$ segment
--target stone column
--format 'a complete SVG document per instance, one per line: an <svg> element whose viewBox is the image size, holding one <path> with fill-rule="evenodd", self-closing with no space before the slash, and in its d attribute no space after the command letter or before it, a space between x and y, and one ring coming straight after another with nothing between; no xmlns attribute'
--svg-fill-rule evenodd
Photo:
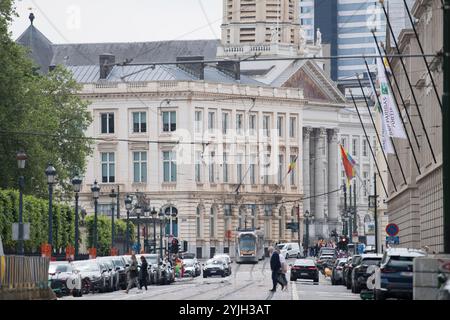
<svg viewBox="0 0 450 320"><path fill-rule="evenodd" d="M315 217L315 226L316 236L321 236L325 237L324 230L324 212L325 208L324 205L325 201L323 196L317 196L325 193L324 176L324 156L323 154L325 146L324 139L325 141L326 129L324 128L319 128L315 130L316 139L315 160L315 193L314 191L315 199L315 212L313 212Z"/></svg>
<svg viewBox="0 0 450 320"><path fill-rule="evenodd" d="M337 137L338 129L329 129L328 132L328 191L330 192L339 189L338 172L338 152ZM334 229L338 230L338 193L332 193L328 195L328 217L329 221L328 223L330 232Z"/></svg>
<svg viewBox="0 0 450 320"><path fill-rule="evenodd" d="M310 174L310 139L312 128L310 127L304 127L303 130L303 192L306 198L311 195ZM303 200L303 205L304 211L311 211L311 205L310 198Z"/></svg>

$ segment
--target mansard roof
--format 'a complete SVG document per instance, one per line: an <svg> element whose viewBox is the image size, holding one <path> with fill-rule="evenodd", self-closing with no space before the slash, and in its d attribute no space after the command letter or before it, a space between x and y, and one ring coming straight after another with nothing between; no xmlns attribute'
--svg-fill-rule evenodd
<svg viewBox="0 0 450 320"><path fill-rule="evenodd" d="M51 62L53 55L53 45L51 41L44 35L32 24L19 36L16 42L24 47L28 48L30 58L34 60L36 64L40 67L40 72L44 73L48 72L48 68Z"/></svg>

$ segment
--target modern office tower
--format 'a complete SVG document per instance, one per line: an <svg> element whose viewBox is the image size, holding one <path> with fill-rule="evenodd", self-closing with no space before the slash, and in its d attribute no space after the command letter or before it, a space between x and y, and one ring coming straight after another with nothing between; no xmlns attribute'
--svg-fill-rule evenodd
<svg viewBox="0 0 450 320"><path fill-rule="evenodd" d="M299 19L300 17L300 23L305 33L307 41L312 41L312 43L315 39L315 32L314 23L315 15L314 4L314 0L300 0L299 4L300 8Z"/></svg>

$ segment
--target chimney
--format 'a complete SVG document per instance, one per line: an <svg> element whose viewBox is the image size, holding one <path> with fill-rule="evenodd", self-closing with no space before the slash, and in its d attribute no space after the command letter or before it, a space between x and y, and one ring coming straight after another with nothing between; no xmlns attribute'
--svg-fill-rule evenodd
<svg viewBox="0 0 450 320"><path fill-rule="evenodd" d="M227 74L232 77L236 80L240 80L240 62L238 61L222 61L218 62L217 68L222 72Z"/></svg>
<svg viewBox="0 0 450 320"><path fill-rule="evenodd" d="M99 56L100 75L100 79L106 79L109 75L113 68L115 63L115 56L107 53L108 54L103 54Z"/></svg>
<svg viewBox="0 0 450 320"><path fill-rule="evenodd" d="M192 75L200 80L204 80L204 57L202 56L181 56L176 58L177 63L178 62L195 61L199 61L198 63L194 62L195 63L183 63L177 64L177 67Z"/></svg>
<svg viewBox="0 0 450 320"><path fill-rule="evenodd" d="M50 65L48 69L49 72L52 72L54 69L55 71L56 65Z"/></svg>

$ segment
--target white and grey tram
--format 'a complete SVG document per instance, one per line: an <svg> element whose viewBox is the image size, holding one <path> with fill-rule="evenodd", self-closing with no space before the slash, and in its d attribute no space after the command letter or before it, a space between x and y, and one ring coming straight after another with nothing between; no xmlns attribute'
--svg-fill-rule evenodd
<svg viewBox="0 0 450 320"><path fill-rule="evenodd" d="M260 260L264 260L264 233L260 230L253 230L238 229L236 235L236 263L244 263L246 262L251 263L256 263Z"/></svg>

